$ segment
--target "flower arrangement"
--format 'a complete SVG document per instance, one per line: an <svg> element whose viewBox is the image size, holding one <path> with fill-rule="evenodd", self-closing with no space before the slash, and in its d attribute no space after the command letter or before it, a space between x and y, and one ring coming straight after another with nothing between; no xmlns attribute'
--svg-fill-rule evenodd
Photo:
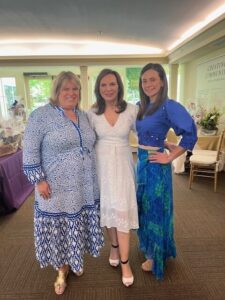
<svg viewBox="0 0 225 300"><path fill-rule="evenodd" d="M206 114L206 110L200 105L196 104L195 102L191 102L187 105L187 109L194 120L196 124L199 124L202 119L205 115Z"/></svg>
<svg viewBox="0 0 225 300"><path fill-rule="evenodd" d="M218 124L219 118L221 115L221 113L215 107L210 111L205 113L205 114L201 119L199 122L199 124L203 129L210 130L218 130L217 126Z"/></svg>
<svg viewBox="0 0 225 300"><path fill-rule="evenodd" d="M190 102L187 108L192 117L197 125L200 129L201 133L205 135L213 135L217 134L219 121L220 117L224 114L223 110L222 112L220 111L215 107L209 110L205 109L202 105L198 104L197 104L193 101L194 102Z"/></svg>

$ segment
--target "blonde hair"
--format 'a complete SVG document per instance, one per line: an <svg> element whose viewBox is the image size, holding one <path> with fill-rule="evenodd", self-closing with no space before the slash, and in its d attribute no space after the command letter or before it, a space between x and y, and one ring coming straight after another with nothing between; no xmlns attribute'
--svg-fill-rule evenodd
<svg viewBox="0 0 225 300"><path fill-rule="evenodd" d="M53 84L51 92L51 96L49 100L51 104L52 104L55 106L59 104L59 94L62 88L67 82L71 81L74 82L78 87L80 91L81 89L81 84L79 79L77 75L70 71L61 71L56 77L53 82ZM78 105L79 107L79 102ZM79 101L80 103L80 100Z"/></svg>

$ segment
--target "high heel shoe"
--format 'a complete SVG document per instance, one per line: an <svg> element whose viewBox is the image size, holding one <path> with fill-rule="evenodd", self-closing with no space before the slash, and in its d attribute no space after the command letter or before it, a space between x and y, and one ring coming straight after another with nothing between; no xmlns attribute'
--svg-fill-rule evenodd
<svg viewBox="0 0 225 300"><path fill-rule="evenodd" d="M133 275L130 277L126 277L122 276L122 283L127 287L131 286L134 282L134 277ZM126 264L130 261L128 260L124 261L121 261L121 264Z"/></svg>
<svg viewBox="0 0 225 300"><path fill-rule="evenodd" d="M67 285L66 280L68 276L69 272L69 268L67 271L63 271L59 270L58 273L58 275L54 284L55 292L58 296L59 295L63 294L65 290Z"/></svg>
<svg viewBox="0 0 225 300"><path fill-rule="evenodd" d="M109 264L114 267L117 267L119 264L119 259L111 259L109 256ZM113 245L112 243L111 247L113 248L117 248L120 246L118 245Z"/></svg>

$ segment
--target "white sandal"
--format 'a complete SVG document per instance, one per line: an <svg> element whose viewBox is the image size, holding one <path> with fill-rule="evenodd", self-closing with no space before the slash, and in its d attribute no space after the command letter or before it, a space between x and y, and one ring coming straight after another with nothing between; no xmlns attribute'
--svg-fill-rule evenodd
<svg viewBox="0 0 225 300"><path fill-rule="evenodd" d="M122 283L127 287L131 286L134 282L134 277L133 275L130 277L126 277L122 276ZM121 264L126 264L130 261L128 260L124 261L121 261Z"/></svg>
<svg viewBox="0 0 225 300"><path fill-rule="evenodd" d="M109 264L113 267L118 267L119 265L119 259L111 259L109 256ZM111 247L113 248L117 248L120 246L118 245L113 245L112 243Z"/></svg>

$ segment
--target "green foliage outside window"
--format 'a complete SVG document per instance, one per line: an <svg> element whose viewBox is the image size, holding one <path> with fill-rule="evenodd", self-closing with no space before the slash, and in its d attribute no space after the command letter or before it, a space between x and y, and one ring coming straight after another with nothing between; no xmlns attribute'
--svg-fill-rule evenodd
<svg viewBox="0 0 225 300"><path fill-rule="evenodd" d="M49 100L51 89L52 80L50 79L31 79L29 80L29 84L31 103L31 110L32 110L38 107L46 104Z"/></svg>
<svg viewBox="0 0 225 300"><path fill-rule="evenodd" d="M136 103L138 100L139 102L139 78L141 70L141 68L131 67L133 68L126 68L126 72L127 90L127 101L129 102Z"/></svg>

